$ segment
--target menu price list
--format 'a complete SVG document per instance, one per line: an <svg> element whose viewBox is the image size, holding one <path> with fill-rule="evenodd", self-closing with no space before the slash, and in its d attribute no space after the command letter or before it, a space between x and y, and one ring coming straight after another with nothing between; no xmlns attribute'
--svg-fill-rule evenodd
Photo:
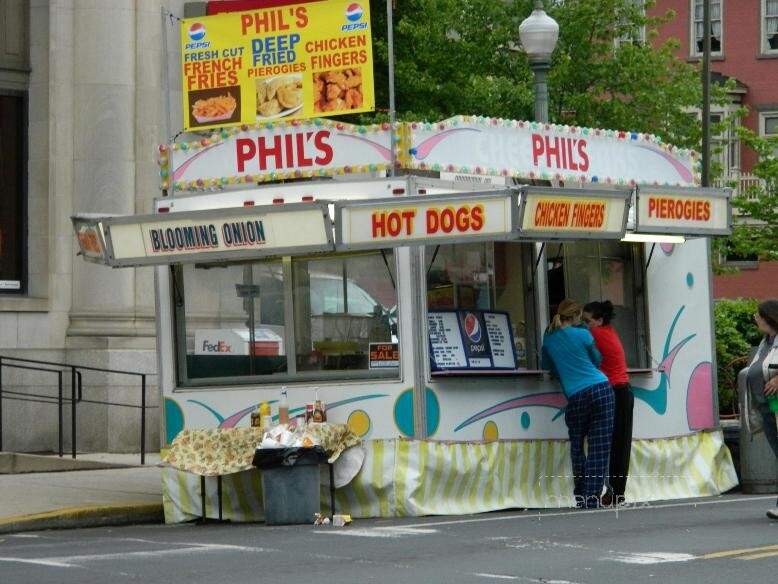
<svg viewBox="0 0 778 584"><path fill-rule="evenodd" d="M484 312L484 318L488 337L491 349L491 354L494 367L515 369L516 366L515 357L510 341L511 337L511 331L508 316L504 314Z"/></svg>
<svg viewBox="0 0 778 584"><path fill-rule="evenodd" d="M428 327L433 361L438 369L446 369L467 368L468 366L456 313L452 312L430 312L428 316Z"/></svg>

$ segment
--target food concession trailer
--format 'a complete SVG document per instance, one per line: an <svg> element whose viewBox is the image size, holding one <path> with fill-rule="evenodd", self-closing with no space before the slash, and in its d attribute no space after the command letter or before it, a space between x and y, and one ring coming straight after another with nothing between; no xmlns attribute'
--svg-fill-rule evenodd
<svg viewBox="0 0 778 584"><path fill-rule="evenodd" d="M164 447L184 428L227 428L246 425L260 401L277 402L282 388L287 389L292 416L303 412L315 391L326 405L328 420L345 423L362 438L365 458L355 479L335 492L338 510L358 517L466 513L518 507L574 506L562 392L540 367L541 336L560 299L611 300L616 308L614 324L624 343L635 397L634 438L627 499L634 502L718 494L738 483L718 422L710 285L709 237L729 233L731 218L728 191L696 188L695 153L674 148L649 135L460 116L437 124L398 124L398 171L402 176L380 178L388 171L390 131L387 125L361 127L320 120L232 128L202 139L159 147L163 196L155 200L154 215L119 217L75 216L74 224L84 259L115 267L155 265L160 387L164 403ZM166 520L184 521L201 515L198 478L168 467L163 471ZM236 521L261 518L257 482L249 471L224 478L225 517Z"/></svg>

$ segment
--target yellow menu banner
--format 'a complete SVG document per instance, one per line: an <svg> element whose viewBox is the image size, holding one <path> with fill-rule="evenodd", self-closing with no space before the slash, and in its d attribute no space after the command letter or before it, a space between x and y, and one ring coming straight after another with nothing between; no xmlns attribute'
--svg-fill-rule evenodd
<svg viewBox="0 0 778 584"><path fill-rule="evenodd" d="M196 130L285 119L297 119L374 111L374 91L371 28L368 1L321 0L317 2L276 7L182 20L181 28L182 77L184 130Z"/></svg>

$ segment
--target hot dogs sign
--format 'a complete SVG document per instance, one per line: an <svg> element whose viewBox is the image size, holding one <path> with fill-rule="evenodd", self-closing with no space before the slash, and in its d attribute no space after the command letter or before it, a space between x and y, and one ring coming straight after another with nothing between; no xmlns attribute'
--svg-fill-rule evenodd
<svg viewBox="0 0 778 584"><path fill-rule="evenodd" d="M337 203L335 207L337 231L336 242L341 249L378 247L427 241L452 241L482 239L494 240L511 237L518 224L518 193L514 191L502 191L493 193L466 193L454 195L430 195Z"/></svg>

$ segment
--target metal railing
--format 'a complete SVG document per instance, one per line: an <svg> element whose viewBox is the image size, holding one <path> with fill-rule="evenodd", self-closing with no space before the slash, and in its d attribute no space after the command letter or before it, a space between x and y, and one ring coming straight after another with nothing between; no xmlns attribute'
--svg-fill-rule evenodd
<svg viewBox="0 0 778 584"><path fill-rule="evenodd" d="M746 197L747 200L754 200L758 197L754 193L755 189L758 191L765 188L766 184L763 178L750 174L737 173L721 177L714 181L715 186L720 187L728 187L733 188L733 197Z"/></svg>
<svg viewBox="0 0 778 584"><path fill-rule="evenodd" d="M146 406L147 377L152 374L47 361L20 358L0 355L0 451L3 451L3 436L2 407L3 399L50 404L56 404L58 408L58 453L61 458L64 454L64 407L67 402L71 405L71 455L74 460L77 456L77 403L101 404L111 406L141 409L140 432L140 455L141 465L145 464L146 441L146 409L156 409L156 406ZM102 400L83 399L83 371L90 371L136 377L140 377L141 391L141 404L139 405ZM8 368L41 372L51 374L57 378L58 393L56 397L50 394L32 393L3 389L3 368ZM63 374L70 373L71 398L64 397Z"/></svg>

